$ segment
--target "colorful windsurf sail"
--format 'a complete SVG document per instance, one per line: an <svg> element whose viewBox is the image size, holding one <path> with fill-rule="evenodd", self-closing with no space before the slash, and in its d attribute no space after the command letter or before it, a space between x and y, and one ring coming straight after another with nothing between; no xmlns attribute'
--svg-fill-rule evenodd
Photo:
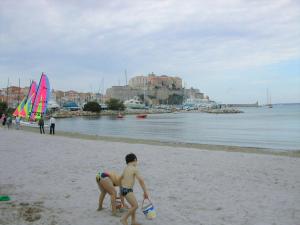
<svg viewBox="0 0 300 225"><path fill-rule="evenodd" d="M28 94L24 98L17 108L13 114L16 117L20 117L27 118L29 117L28 113L32 106L32 102L31 104L29 103L33 101L30 99L34 98L36 91L36 83L37 82L33 81L30 86Z"/></svg>
<svg viewBox="0 0 300 225"><path fill-rule="evenodd" d="M22 111L25 104L27 100L27 97L24 97L24 98L21 102L16 109L13 114L13 116L18 117L20 117L21 111Z"/></svg>
<svg viewBox="0 0 300 225"><path fill-rule="evenodd" d="M33 103L33 99L35 98L37 87L37 85L35 81L34 80L31 84L26 100L26 102L21 112L20 113L20 117L24 118L29 119L31 110Z"/></svg>
<svg viewBox="0 0 300 225"><path fill-rule="evenodd" d="M38 120L42 117L41 116L45 114L47 109L48 101L50 94L50 84L48 78L45 74L42 74L40 80L38 88L35 96L30 114L30 119L33 120Z"/></svg>

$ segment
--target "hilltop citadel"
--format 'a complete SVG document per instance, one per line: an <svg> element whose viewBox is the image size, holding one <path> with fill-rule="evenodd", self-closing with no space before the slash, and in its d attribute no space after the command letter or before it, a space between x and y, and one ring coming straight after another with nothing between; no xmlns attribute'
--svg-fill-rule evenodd
<svg viewBox="0 0 300 225"><path fill-rule="evenodd" d="M127 85L121 86L113 86L107 89L105 94L88 92L78 92L74 90L64 91L52 89L51 94L51 100L57 103L61 108L64 104L68 104L71 102L75 103L79 106L83 106L87 101L96 101L100 103L105 103L106 100L114 98L124 101L136 97L138 97L148 105L155 105L164 104L168 105L177 104L181 104L188 99L197 99L209 101L209 97L205 95L199 89L183 87L181 78L176 76L158 75L152 73L146 76L142 75L136 76L130 79ZM4 101L8 103L8 106L13 108L16 107L29 91L29 87L25 87L9 86L9 87L0 89L0 101Z"/></svg>

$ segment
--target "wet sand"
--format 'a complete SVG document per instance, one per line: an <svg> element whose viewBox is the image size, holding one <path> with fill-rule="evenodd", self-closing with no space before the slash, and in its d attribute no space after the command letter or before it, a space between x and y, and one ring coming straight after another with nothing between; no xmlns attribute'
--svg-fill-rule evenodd
<svg viewBox="0 0 300 225"><path fill-rule="evenodd" d="M142 144L149 145L166 146L178 148L189 148L201 150L206 149L204 150L216 151L237 152L244 153L257 154L276 155L281 156L296 157L300 157L300 148L296 150L273 149L269 148L247 147L236 146L220 145L206 144L190 143L180 142L180 140L177 142L172 142L147 139L139 139L123 137L102 136L96 135L91 135L73 132L56 131L56 135L66 137L79 139L90 140L96 140L103 141L127 143L132 144ZM23 126L23 130L36 133L38 128L24 127ZM48 129L49 131L49 127L44 129Z"/></svg>
<svg viewBox="0 0 300 225"><path fill-rule="evenodd" d="M0 128L0 195L10 195L12 200L8 202L0 202L0 224L47 224L51 225L60 224L77 224L102 225L120 224L119 218L111 217L109 207L109 198L105 199L103 211L96 211L99 192L95 180L95 175L98 169L109 169L120 173L125 165L124 158L127 153L133 152L138 156L140 170L145 179L152 200L157 212L157 218L152 221L146 220L139 208L137 218L143 224L170 224L177 225L188 224L216 225L251 224L294 225L300 222L300 159L297 154L293 155L285 153L278 154L264 149L251 149L201 145L197 146L179 143L162 143L153 141L138 143L138 140L87 136L76 134L61 133L61 136L40 135L37 130L33 132L10 130ZM142 200L142 193L137 183L134 190L140 204Z"/></svg>

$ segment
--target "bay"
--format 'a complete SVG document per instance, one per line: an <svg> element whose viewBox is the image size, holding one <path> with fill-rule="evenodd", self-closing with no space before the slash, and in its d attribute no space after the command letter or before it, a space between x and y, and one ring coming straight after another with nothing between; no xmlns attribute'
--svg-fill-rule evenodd
<svg viewBox="0 0 300 225"><path fill-rule="evenodd" d="M300 150L300 104L285 104L281 105L274 105L273 108L262 107L254 108L239 108L245 113L237 114L211 114L195 112L172 113L162 114L149 114L146 119L137 119L135 115L127 115L122 119L118 119L114 116L84 117L57 119L56 126L57 130L93 135L131 138L188 143L221 145L278 149L287 150Z"/></svg>

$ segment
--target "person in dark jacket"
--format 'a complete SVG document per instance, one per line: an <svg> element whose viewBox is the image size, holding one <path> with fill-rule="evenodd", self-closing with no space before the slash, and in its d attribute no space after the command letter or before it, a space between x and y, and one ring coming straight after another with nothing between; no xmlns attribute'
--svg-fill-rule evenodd
<svg viewBox="0 0 300 225"><path fill-rule="evenodd" d="M42 115L38 123L40 129L40 133L43 134L45 134L44 127L44 120Z"/></svg>
<svg viewBox="0 0 300 225"><path fill-rule="evenodd" d="M5 126L6 124L7 119L5 114L2 114L2 119L1 117L2 121L2 125Z"/></svg>

